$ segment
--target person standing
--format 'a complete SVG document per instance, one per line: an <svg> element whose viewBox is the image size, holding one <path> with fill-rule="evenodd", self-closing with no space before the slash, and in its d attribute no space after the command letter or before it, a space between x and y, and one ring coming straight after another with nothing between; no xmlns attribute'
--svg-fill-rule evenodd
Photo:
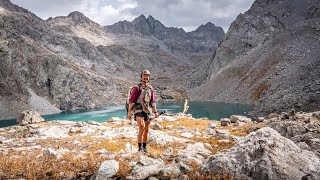
<svg viewBox="0 0 320 180"><path fill-rule="evenodd" d="M138 147L140 152L148 152L147 147L148 134L150 122L151 121L149 116L152 112L155 114L155 118L156 118L160 115L157 111L156 104L153 87L150 84L150 71L144 69L141 73L141 79L140 83L134 86L132 90L131 95L129 99L129 104L127 117L130 121L131 119L131 111L134 107L134 118L137 123L139 128L137 140L138 142Z"/></svg>

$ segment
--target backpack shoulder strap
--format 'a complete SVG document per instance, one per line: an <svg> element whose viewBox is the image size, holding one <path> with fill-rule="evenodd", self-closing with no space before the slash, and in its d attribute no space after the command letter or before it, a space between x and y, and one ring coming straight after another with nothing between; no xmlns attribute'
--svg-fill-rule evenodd
<svg viewBox="0 0 320 180"><path fill-rule="evenodd" d="M137 84L133 87L137 87L138 89L138 95L135 100L135 103L139 97L141 93L141 88L142 84L140 83Z"/></svg>

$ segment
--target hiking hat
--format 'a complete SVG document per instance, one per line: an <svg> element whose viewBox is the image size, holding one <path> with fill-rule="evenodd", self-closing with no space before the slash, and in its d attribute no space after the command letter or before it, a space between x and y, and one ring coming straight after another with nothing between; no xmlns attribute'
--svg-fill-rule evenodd
<svg viewBox="0 0 320 180"><path fill-rule="evenodd" d="M141 74L144 75L142 74L146 74L150 75L150 71L148 70L143 70Z"/></svg>
<svg viewBox="0 0 320 180"><path fill-rule="evenodd" d="M150 77L150 71L148 70L143 70L141 73L141 78L143 74L148 74Z"/></svg>

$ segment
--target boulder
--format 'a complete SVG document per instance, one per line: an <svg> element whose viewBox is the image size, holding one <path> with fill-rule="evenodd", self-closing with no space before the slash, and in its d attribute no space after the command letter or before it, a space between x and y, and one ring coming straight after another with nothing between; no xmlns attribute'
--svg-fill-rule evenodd
<svg viewBox="0 0 320 180"><path fill-rule="evenodd" d="M231 123L235 123L237 120L241 122L248 123L248 122L252 122L251 118L250 118L243 116L237 115L233 115L229 118L231 122Z"/></svg>
<svg viewBox="0 0 320 180"><path fill-rule="evenodd" d="M317 112L313 112L312 115L314 117L315 117L320 120L320 111L315 111Z"/></svg>
<svg viewBox="0 0 320 180"><path fill-rule="evenodd" d="M102 180L109 179L116 174L119 169L119 162L115 160L107 160L103 162L102 163L100 166L98 171L95 176L95 180Z"/></svg>
<svg viewBox="0 0 320 180"><path fill-rule="evenodd" d="M232 122L227 118L223 118L219 121L221 121L221 126L227 126Z"/></svg>
<svg viewBox="0 0 320 180"><path fill-rule="evenodd" d="M189 132L184 132L186 133L181 133L180 135L185 138L192 138L194 135L193 134Z"/></svg>
<svg viewBox="0 0 320 180"><path fill-rule="evenodd" d="M160 130L164 128L160 125L160 124L155 122L156 123L152 123L150 127L151 128L154 130Z"/></svg>
<svg viewBox="0 0 320 180"><path fill-rule="evenodd" d="M134 164L131 174L127 177L125 178L130 179L144 179L150 176L159 174L159 173L165 166L165 165L162 159L155 159L145 156L141 156L139 160L135 166Z"/></svg>
<svg viewBox="0 0 320 180"><path fill-rule="evenodd" d="M234 124L234 126L240 126L245 124L247 123L241 122L237 120Z"/></svg>
<svg viewBox="0 0 320 180"><path fill-rule="evenodd" d="M231 134L230 133L228 130L216 130L217 135L223 138L229 138Z"/></svg>
<svg viewBox="0 0 320 180"><path fill-rule="evenodd" d="M34 124L35 123L44 122L45 120L41 117L40 113L34 110L27 110L25 111L24 111L20 114L16 120L16 122L20 125Z"/></svg>
<svg viewBox="0 0 320 180"><path fill-rule="evenodd" d="M213 129L214 128L218 127L217 126L216 123L212 122L210 123L209 123L208 127Z"/></svg>
<svg viewBox="0 0 320 180"><path fill-rule="evenodd" d="M276 113L271 113L268 115L268 119L277 118L280 116Z"/></svg>
<svg viewBox="0 0 320 180"><path fill-rule="evenodd" d="M256 122L260 123L258 122L262 122L266 119L263 117L258 117L256 121Z"/></svg>
<svg viewBox="0 0 320 180"><path fill-rule="evenodd" d="M266 127L255 132L251 133L234 147L224 153L212 156L206 164L201 168L200 173L215 175L213 174L217 174L230 176L236 179L295 179L299 180L308 176L309 179L318 179L320 176L320 159L312 152L300 149L295 143L288 139L282 136L272 128Z"/></svg>

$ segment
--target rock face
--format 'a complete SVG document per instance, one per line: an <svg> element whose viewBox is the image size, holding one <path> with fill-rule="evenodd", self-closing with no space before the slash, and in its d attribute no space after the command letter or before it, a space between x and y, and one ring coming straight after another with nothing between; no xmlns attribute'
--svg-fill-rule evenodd
<svg viewBox="0 0 320 180"><path fill-rule="evenodd" d="M126 21L122 21L110 26L105 26L106 31L118 34L140 34L149 37L154 37L163 42L164 45L163 49L181 57L187 57L194 53L210 53L214 51L224 34L222 27L217 27L213 24L209 22L208 24L202 25L194 31L187 33L181 28L169 28L164 26L160 21L156 20L151 16L147 18L143 15L142 15L130 22Z"/></svg>
<svg viewBox="0 0 320 180"><path fill-rule="evenodd" d="M27 109L36 109L42 114L54 113L60 110L68 110L99 107L108 104L123 104L126 97L128 88L138 81L142 69L149 69L152 73L158 99L165 98L178 99L186 95L182 87L189 80L182 77L198 62L188 59L193 56L209 57L218 45L224 34L221 28L215 26L211 23L201 26L194 32L187 33L180 29L166 27L151 17L140 16L131 22L120 22L111 26L103 27L89 19L79 12L73 12L68 15L42 20L30 12L13 4L8 0L2 0L0 4L0 107L1 120L17 117L20 112ZM181 80L181 88L175 85L179 76ZM41 109L44 105L48 109Z"/></svg>
<svg viewBox="0 0 320 180"><path fill-rule="evenodd" d="M320 160L314 153L300 149L295 143L288 139L283 137L273 129L266 127L250 134L243 140L224 154L220 154L213 156L201 170L203 173L212 174L219 174L228 175L237 179L301 179L305 178L312 179L318 179L320 176Z"/></svg>
<svg viewBox="0 0 320 180"><path fill-rule="evenodd" d="M297 110L314 111L319 109L320 95L320 72L317 67L320 65L319 55L320 42L320 28L319 21L320 15L319 11L320 7L319 2L315 0L274 1L264 0L256 0L252 6L246 13L238 15L237 19L233 22L216 51L210 62L207 75L208 79L205 84L190 92L191 99L222 101L256 104L254 115L259 115L258 111L265 115L271 112L279 112L294 108Z"/></svg>
<svg viewBox="0 0 320 180"><path fill-rule="evenodd" d="M21 125L33 124L36 123L42 122L46 121L40 116L40 113L33 110L32 111L28 110L27 110L25 111L24 111L20 114L16 120L17 123Z"/></svg>

